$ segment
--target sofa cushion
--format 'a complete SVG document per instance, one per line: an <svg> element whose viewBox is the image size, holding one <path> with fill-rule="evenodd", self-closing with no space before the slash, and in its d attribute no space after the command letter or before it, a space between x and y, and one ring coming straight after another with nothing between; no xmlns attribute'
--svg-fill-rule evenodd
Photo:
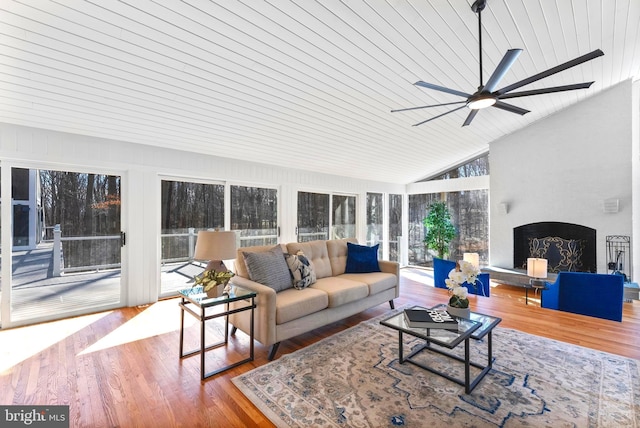
<svg viewBox="0 0 640 428"><path fill-rule="evenodd" d="M335 239L326 241L327 248L332 270L332 275L335 276L345 273L348 249L347 248L347 243L350 242L356 244L359 242L354 238L347 238L345 239Z"/></svg>
<svg viewBox="0 0 640 428"><path fill-rule="evenodd" d="M291 275L280 246L276 245L267 251L259 252L243 252L243 256L248 274L251 280L273 288L277 292L292 287Z"/></svg>
<svg viewBox="0 0 640 428"><path fill-rule="evenodd" d="M370 273L344 274L339 276L339 278L366 283L369 288L369 295L376 294L385 290L394 288L397 283L397 279L394 274L379 272L374 272Z"/></svg>
<svg viewBox="0 0 640 428"><path fill-rule="evenodd" d="M327 293L309 287L299 290L291 288L278 293L276 303L276 324L280 325L285 323L325 309L328 305L329 299Z"/></svg>
<svg viewBox="0 0 640 428"><path fill-rule="evenodd" d="M360 281L342 278L342 276L338 277L334 277L318 279L316 283L310 287L317 290L321 290L328 295L328 307L336 307L365 298L369 295L369 286L365 283Z"/></svg>
<svg viewBox="0 0 640 428"><path fill-rule="evenodd" d="M315 240L317 241L287 243L287 252L291 254L296 254L299 250L304 253L311 263L318 279L332 276L332 272L331 265L327 250L327 241L321 240Z"/></svg>
<svg viewBox="0 0 640 428"><path fill-rule="evenodd" d="M378 253L379 243L371 247L356 244L349 242L347 244L347 257L345 273L359 273L380 272L378 261Z"/></svg>
<svg viewBox="0 0 640 428"><path fill-rule="evenodd" d="M285 259L292 276L292 284L294 288L299 289L305 288L316 282L316 275L312 265L302 251L298 251L296 255L285 253Z"/></svg>

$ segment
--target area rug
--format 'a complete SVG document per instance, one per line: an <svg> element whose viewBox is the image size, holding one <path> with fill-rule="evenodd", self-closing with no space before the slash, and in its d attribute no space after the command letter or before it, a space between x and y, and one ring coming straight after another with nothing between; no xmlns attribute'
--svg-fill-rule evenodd
<svg viewBox="0 0 640 428"><path fill-rule="evenodd" d="M640 361L635 360L498 327L493 331L493 368L470 394L465 394L464 387L408 363L398 364L398 332L378 324L386 315L365 322L234 378L233 383L278 427L388 427L397 426L420 427L432 426L507 427L640 427ZM463 364L430 352L421 352L420 357L428 364L447 371L460 379L465 377ZM487 345L484 341L471 341L472 360L484 364L487 360ZM405 336L404 353L421 344L421 340Z"/></svg>

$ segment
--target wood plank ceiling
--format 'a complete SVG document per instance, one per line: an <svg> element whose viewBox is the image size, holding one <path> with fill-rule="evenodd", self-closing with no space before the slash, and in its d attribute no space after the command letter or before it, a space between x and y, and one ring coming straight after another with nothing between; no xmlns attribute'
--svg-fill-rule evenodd
<svg viewBox="0 0 640 428"><path fill-rule="evenodd" d="M408 183L439 172L459 162L487 151L489 142L628 79L640 75L640 0L490 0L482 15L485 82L509 47L525 49L498 87L502 87L599 48L606 55L528 86L524 90L596 80L589 90L519 98L512 103L532 111L524 117L493 108L482 110L469 127L460 127L468 113L466 108L415 128L410 125L449 110L449 106L390 114L394 108L460 101L458 97L412 85L420 80L473 93L479 84L477 17L470 9L471 0L272 0L268 1L142 0L23 0L1 0L0 5L0 121L22 125L218 155L282 166L394 183Z"/></svg>

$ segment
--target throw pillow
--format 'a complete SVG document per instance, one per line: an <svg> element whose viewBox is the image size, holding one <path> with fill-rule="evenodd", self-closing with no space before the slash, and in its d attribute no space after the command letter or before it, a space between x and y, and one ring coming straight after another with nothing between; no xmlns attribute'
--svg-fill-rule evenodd
<svg viewBox="0 0 640 428"><path fill-rule="evenodd" d="M316 274L311 263L301 250L294 255L290 254L285 254L285 258L292 277L292 283L294 288L299 289L303 289L311 285L316 282Z"/></svg>
<svg viewBox="0 0 640 428"><path fill-rule="evenodd" d="M348 250L345 273L359 273L380 272L378 261L378 253L379 243L371 247L355 244L348 242L347 245Z"/></svg>
<svg viewBox="0 0 640 428"><path fill-rule="evenodd" d="M274 289L277 292L291 287L291 277L281 246L277 245L270 250L263 252L243 252L244 259L249 277L251 280L262 284Z"/></svg>

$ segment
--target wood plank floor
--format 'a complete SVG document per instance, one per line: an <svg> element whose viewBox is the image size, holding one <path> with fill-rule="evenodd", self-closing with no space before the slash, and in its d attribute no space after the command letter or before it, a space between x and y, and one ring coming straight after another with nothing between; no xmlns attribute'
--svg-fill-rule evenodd
<svg viewBox="0 0 640 428"><path fill-rule="evenodd" d="M253 368L267 363L267 348L256 342L256 360L200 383L198 356L178 359L179 315L177 299L169 299L146 307L127 308L26 327L0 331L0 404L70 404L71 427L199 427L211 426L232 427L273 426L231 383L232 378ZM529 298L529 305L525 305L523 289L501 285L492 287L491 298L470 297L473 310L502 317L501 326L634 358L640 360L640 302L624 303L624 319L622 323L542 309L537 297ZM404 269L401 279L401 295L395 306L411 303L433 305L447 301L446 291L426 285L424 277ZM358 323L389 311L388 305L381 305L350 318L282 343L278 355L292 352ZM208 370L248 350L248 338L239 332L231 341L229 349L220 349L207 354ZM187 316L187 348L196 345L198 336L198 326ZM211 330L221 331L223 325L211 323Z"/></svg>

